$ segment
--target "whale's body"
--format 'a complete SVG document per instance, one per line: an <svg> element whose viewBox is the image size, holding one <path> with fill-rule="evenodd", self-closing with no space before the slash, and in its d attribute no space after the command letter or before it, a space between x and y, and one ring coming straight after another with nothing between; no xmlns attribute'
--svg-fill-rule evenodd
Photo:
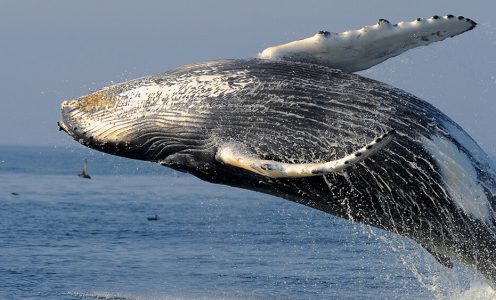
<svg viewBox="0 0 496 300"><path fill-rule="evenodd" d="M496 286L496 188L495 175L487 155L456 123L430 104L410 94L376 81L323 66L298 62L249 59L215 61L185 66L160 75L141 78L108 87L74 101L64 102L61 127L77 140L87 146L120 156L156 162L194 175L206 181L249 189L285 198L340 217L391 231L415 240L446 266L451 265L451 259L458 260L484 277L492 286ZM306 163L327 161L342 157L381 134L394 129L397 133L393 141L385 148L345 171L319 176L296 178L273 178L220 162L216 157L218 150L227 145L233 145L250 156L287 163Z"/></svg>

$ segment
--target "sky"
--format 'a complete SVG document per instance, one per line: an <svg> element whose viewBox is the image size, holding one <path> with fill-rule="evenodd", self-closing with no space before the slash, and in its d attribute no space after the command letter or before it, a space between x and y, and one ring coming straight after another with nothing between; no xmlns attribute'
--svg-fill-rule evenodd
<svg viewBox="0 0 496 300"><path fill-rule="evenodd" d="M57 131L61 100L76 98L109 84L165 71L186 64L215 59L252 57L267 47L311 36L320 30L338 32L374 24L381 17L393 22L410 21L418 17L452 14L465 16L480 23L476 29L454 38L425 47L416 48L359 74L382 81L405 90L433 104L463 127L488 154L496 155L495 121L496 105L496 1L380 1L347 0L339 1L269 1L265 0L141 1L118 0L52 1L0 0L0 145L33 145L64 146L76 144L68 135Z"/></svg>

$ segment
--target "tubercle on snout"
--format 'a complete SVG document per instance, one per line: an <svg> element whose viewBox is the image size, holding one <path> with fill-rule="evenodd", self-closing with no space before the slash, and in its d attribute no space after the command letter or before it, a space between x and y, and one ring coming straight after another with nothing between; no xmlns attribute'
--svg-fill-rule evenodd
<svg viewBox="0 0 496 300"><path fill-rule="evenodd" d="M88 112L94 112L114 105L116 101L116 98L106 90L100 90L87 95L82 97L79 103L79 109Z"/></svg>
<svg viewBox="0 0 496 300"><path fill-rule="evenodd" d="M72 99L70 100L66 100L61 103L61 109L63 110L67 109L69 110L76 109L78 108L80 103L79 100L76 100Z"/></svg>
<svg viewBox="0 0 496 300"><path fill-rule="evenodd" d="M107 108L114 106L117 100L115 96L106 89L96 91L84 96L77 100L67 100L62 102L61 107L62 111L70 112L71 111L77 109L84 112L91 113Z"/></svg>

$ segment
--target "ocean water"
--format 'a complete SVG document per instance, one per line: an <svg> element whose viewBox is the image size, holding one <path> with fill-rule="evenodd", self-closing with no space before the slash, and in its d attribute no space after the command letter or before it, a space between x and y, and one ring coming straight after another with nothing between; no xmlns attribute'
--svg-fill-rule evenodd
<svg viewBox="0 0 496 300"><path fill-rule="evenodd" d="M189 175L177 173L157 165L113 157L83 148L23 147L0 146L0 299L494 299L496 295L487 285L457 263L452 271L442 267L424 250L411 241L380 230L349 222L295 203L258 193L203 182ZM78 175L84 158L88 158L91 180L80 179ZM147 217L158 215L158 221L148 221Z"/></svg>

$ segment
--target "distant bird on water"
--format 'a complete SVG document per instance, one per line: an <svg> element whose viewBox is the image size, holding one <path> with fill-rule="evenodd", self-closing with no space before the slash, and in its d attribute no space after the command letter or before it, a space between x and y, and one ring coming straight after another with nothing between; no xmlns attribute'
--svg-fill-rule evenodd
<svg viewBox="0 0 496 300"><path fill-rule="evenodd" d="M88 173L88 164L87 159L85 159L83 164L83 168L81 172L78 176L82 178L89 179L91 179L91 177Z"/></svg>
<svg viewBox="0 0 496 300"><path fill-rule="evenodd" d="M158 220L158 215L155 215L151 217L147 217L147 220L150 221L154 221Z"/></svg>

